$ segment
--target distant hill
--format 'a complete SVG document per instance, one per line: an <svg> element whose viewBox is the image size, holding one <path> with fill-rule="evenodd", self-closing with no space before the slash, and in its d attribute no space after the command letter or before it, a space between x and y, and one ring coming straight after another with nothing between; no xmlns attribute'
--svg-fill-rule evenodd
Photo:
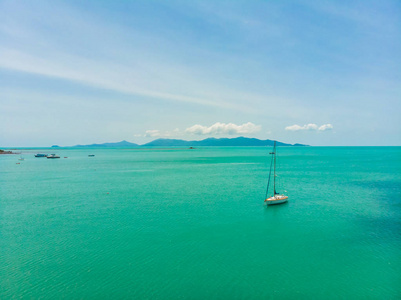
<svg viewBox="0 0 401 300"><path fill-rule="evenodd" d="M98 148L111 147L137 147L140 145L133 143L131 143L127 141L123 140L124 141L113 143L105 143L99 144L81 145L77 145L73 147L86 148L93 148L100 147Z"/></svg>
<svg viewBox="0 0 401 300"><path fill-rule="evenodd" d="M140 146L143 147L160 146L158 147L180 146L184 147L197 146L272 146L274 142L273 140L261 140L254 138L239 137L235 138L208 138L203 140L197 141L189 141L177 139L157 139L151 142L141 145L124 141L113 143L94 144L88 145L77 145L73 147L86 148L93 148L97 147L101 148L112 147L136 147ZM276 142L278 146L308 146L301 144L289 144L280 142Z"/></svg>
<svg viewBox="0 0 401 300"><path fill-rule="evenodd" d="M158 139L146 144L141 146L272 146L274 142L273 140L261 140L254 138L238 137L236 138L208 138L203 140L197 141L189 141L173 139ZM276 142L278 146L305 146L307 145L297 144L293 145L280 142Z"/></svg>

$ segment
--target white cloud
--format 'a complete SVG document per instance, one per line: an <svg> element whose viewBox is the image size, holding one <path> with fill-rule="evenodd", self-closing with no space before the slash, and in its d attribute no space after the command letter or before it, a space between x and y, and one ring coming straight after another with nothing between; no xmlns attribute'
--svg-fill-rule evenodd
<svg viewBox="0 0 401 300"><path fill-rule="evenodd" d="M330 130L333 129L333 125L331 124L325 124L321 126L317 129L320 131Z"/></svg>
<svg viewBox="0 0 401 300"><path fill-rule="evenodd" d="M304 126L296 125L288 126L284 129L287 130L291 131L308 130L317 130L318 128L319 127L315 124L314 124L310 123L312 124L302 125Z"/></svg>
<svg viewBox="0 0 401 300"><path fill-rule="evenodd" d="M247 134L257 132L261 130L261 125L256 125L250 122L241 125L237 125L232 123L222 123L218 122L208 127L197 124L190 127L185 130L186 133L200 135L228 134L230 135L243 134Z"/></svg>
<svg viewBox="0 0 401 300"><path fill-rule="evenodd" d="M171 131L152 130L147 130L143 136L146 137L171 137L179 135L180 131L177 127L176 129L175 129Z"/></svg>
<svg viewBox="0 0 401 300"><path fill-rule="evenodd" d="M161 135L160 130L147 130L145 133L145 137L159 137Z"/></svg>
<svg viewBox="0 0 401 300"><path fill-rule="evenodd" d="M331 124L326 124L319 126L315 124L312 123L301 126L296 124L293 124L295 125L285 127L285 130L292 131L309 130L320 131L324 131L333 129L333 125Z"/></svg>

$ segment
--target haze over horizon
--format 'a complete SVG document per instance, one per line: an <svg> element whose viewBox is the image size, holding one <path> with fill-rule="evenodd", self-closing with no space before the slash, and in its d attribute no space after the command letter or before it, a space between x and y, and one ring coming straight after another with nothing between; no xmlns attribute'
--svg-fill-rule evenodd
<svg viewBox="0 0 401 300"><path fill-rule="evenodd" d="M401 2L397 1L252 1L168 1L22 1L2 0L0 6L0 146L7 147L90 144L122 141L144 144L158 138L169 138L189 140L242 136L281 141L285 143L334 146L401 145Z"/></svg>

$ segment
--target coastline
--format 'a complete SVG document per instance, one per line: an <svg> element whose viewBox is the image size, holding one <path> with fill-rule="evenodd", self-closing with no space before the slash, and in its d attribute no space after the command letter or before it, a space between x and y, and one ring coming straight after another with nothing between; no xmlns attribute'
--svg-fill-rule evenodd
<svg viewBox="0 0 401 300"><path fill-rule="evenodd" d="M18 154L16 153L11 151L5 150L1 150L0 148L0 155L4 154L2 155L9 154Z"/></svg>

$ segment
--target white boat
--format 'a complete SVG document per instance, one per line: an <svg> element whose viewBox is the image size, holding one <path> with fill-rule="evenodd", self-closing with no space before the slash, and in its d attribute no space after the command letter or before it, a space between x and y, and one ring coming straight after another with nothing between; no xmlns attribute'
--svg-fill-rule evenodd
<svg viewBox="0 0 401 300"><path fill-rule="evenodd" d="M52 155L48 155L47 158L48 159L54 159L59 158L61 157L55 154L50 154Z"/></svg>
<svg viewBox="0 0 401 300"><path fill-rule="evenodd" d="M266 191L266 195L264 203L267 205L281 204L287 202L288 200L288 196L281 194L276 191L276 176L277 178L276 171L276 163L277 159L276 158L277 152L276 145L276 141L274 141L273 152L270 152L271 156L272 155L270 167L269 177ZM270 197L268 197L269 191L270 182L272 171L272 166L273 168L273 191Z"/></svg>
<svg viewBox="0 0 401 300"><path fill-rule="evenodd" d="M288 196L282 195L277 195L270 197L264 200L267 205L271 205L284 203L288 201Z"/></svg>

